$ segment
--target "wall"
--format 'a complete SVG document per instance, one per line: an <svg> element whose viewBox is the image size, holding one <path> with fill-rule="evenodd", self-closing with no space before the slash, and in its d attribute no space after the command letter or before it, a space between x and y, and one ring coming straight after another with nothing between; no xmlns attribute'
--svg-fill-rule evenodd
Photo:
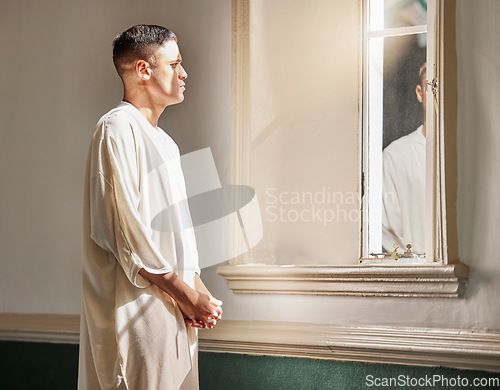
<svg viewBox="0 0 500 390"><path fill-rule="evenodd" d="M229 153L230 99L230 0L212 0L208 2L177 0L163 1L101 0L81 1L50 0L41 2L25 0L2 0L0 19L0 48L4 63L0 77L0 178L1 182L0 227L0 312L78 314L80 309L80 230L84 167L91 135L98 118L122 99L122 88L111 61L111 41L117 34L136 23L152 23L164 25L176 32L188 77L186 98L182 105L167 108L159 124L176 139L182 138L181 151L185 153L207 146L212 147L222 179L229 176Z"/></svg>
<svg viewBox="0 0 500 390"><path fill-rule="evenodd" d="M457 13L458 109L458 215L460 248L459 257L472 269L465 296L461 299L414 299L284 296L268 295L256 296L231 294L213 273L205 272L210 287L225 303L225 319L309 322L349 325L377 325L433 327L475 329L500 329L500 256L495 244L500 233L500 203L496 190L499 186L500 177L498 173L500 144L498 107L499 73L500 59L496 37L500 32L500 3L495 1L457 0ZM345 247L354 247L357 242L347 241L341 244ZM337 251L332 251L331 256L336 257L342 248Z"/></svg>
<svg viewBox="0 0 500 390"><path fill-rule="evenodd" d="M2 90L0 94L0 165L1 169L0 240L1 255L0 292L0 312L79 314L79 288L80 215L83 171L88 144L93 127L99 116L119 101L121 90L110 59L110 40L120 31L137 22L160 23L171 27L180 36L180 46L189 75L185 103L167 109L160 126L169 129L185 153L209 145L213 147L219 170L225 183L229 175L230 71L230 2L221 0L208 2L184 1L149 1L140 3L131 1L93 1L73 3L54 0L42 3L12 0L3 2L0 27L0 46L4 60L4 70L0 75ZM495 244L500 233L499 198L495 192L500 183L498 153L500 149L497 115L500 65L495 37L500 33L500 4L493 0L457 0L457 38L459 90L458 146L459 152L458 212L460 256L471 268L471 276L465 298L460 300L436 299L383 299L377 298L234 295L212 267L204 271L203 276L213 293L224 299L225 319L313 322L322 323L500 329L500 256ZM356 246L358 242L344 242L346 246Z"/></svg>
<svg viewBox="0 0 500 390"><path fill-rule="evenodd" d="M471 323L479 327L480 317L489 327L500 328L500 277L500 253L497 246L500 233L500 197L497 192L500 187L500 117L498 109L500 105L500 51L494 37L500 33L500 2L493 0L477 2L461 0L458 3L457 22L458 37L457 48L459 64L458 71L458 140L457 144L458 160L458 232L460 257L471 266L471 276L469 286L469 295L476 306L469 314L479 318ZM465 316L468 311L462 306L458 315Z"/></svg>

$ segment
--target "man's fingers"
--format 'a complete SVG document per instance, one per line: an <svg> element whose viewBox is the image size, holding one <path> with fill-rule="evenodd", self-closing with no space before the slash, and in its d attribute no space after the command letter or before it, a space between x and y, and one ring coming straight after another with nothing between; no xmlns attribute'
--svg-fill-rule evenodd
<svg viewBox="0 0 500 390"><path fill-rule="evenodd" d="M210 298L210 303L214 304L219 307L223 305L223 302L217 299L212 296L208 297Z"/></svg>
<svg viewBox="0 0 500 390"><path fill-rule="evenodd" d="M208 317L210 318L208 319L221 320L222 316L222 313L218 312L214 310L212 314Z"/></svg>
<svg viewBox="0 0 500 390"><path fill-rule="evenodd" d="M212 308L214 311L214 317L216 317L216 318L222 315L223 312L221 307L222 303L223 302L212 297L210 297L210 304ZM215 314L216 313L218 314Z"/></svg>
<svg viewBox="0 0 500 390"><path fill-rule="evenodd" d="M213 319L210 320L206 322L207 327L211 328L216 325L217 321Z"/></svg>

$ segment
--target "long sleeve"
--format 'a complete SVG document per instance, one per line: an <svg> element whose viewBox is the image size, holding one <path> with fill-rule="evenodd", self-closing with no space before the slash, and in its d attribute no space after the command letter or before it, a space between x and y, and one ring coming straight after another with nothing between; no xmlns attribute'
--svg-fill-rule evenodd
<svg viewBox="0 0 500 390"><path fill-rule="evenodd" d="M141 184L141 177L136 139L133 128L125 118L118 116L113 116L103 120L94 135L92 148L90 184L90 200L91 238L103 249L112 253L124 271L131 283L138 287L148 287L151 283L137 274L142 267L152 273L166 273L172 271L172 266L162 255L158 246L152 239L152 233L151 224L144 220L139 211Z"/></svg>

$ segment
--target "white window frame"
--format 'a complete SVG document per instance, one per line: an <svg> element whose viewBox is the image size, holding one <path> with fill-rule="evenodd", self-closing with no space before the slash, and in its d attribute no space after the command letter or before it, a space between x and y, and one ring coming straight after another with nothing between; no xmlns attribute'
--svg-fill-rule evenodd
<svg viewBox="0 0 500 390"><path fill-rule="evenodd" d="M428 66L427 79L432 80L434 70L438 81L435 112L428 111L427 123L435 123L427 138L427 184L426 201L428 206L427 217L428 247L427 256L432 261L422 265L371 265L339 266L327 265L309 266L252 264L251 253L229 261L229 265L220 266L216 272L228 280L229 287L236 293L261 293L409 297L460 297L463 291L463 282L468 274L468 267L460 262L457 255L456 228L453 213L446 213L455 207L455 194L451 191L445 192L445 183L453 190L457 175L448 174L455 171L454 153L444 153L447 139L454 140L456 117L456 99L449 95L456 93L456 71L454 19L455 15L455 0L429 0L427 8L435 10L436 20L434 32L429 25L427 34L435 36L435 48L427 63L435 62L435 69ZM235 184L248 183L249 172L250 130L248 126L250 96L249 79L249 48L250 44L249 11L251 0L232 0L232 31L233 37L232 58L233 111L232 126L232 179ZM451 74L450 82L447 86L445 75ZM455 146L450 142L450 148Z"/></svg>

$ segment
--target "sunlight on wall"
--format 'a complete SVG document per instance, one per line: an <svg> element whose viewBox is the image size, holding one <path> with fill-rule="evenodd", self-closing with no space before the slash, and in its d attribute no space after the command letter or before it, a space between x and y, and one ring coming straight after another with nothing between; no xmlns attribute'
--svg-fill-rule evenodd
<svg viewBox="0 0 500 390"><path fill-rule="evenodd" d="M255 0L250 5L250 36L251 150L251 185L257 189L264 227L264 240L253 253L253 261L275 264L355 264L358 254L358 246L345 244L358 242L359 216L358 169L358 137L359 115L358 110L360 26L358 2L296 0L281 8L274 2Z"/></svg>

